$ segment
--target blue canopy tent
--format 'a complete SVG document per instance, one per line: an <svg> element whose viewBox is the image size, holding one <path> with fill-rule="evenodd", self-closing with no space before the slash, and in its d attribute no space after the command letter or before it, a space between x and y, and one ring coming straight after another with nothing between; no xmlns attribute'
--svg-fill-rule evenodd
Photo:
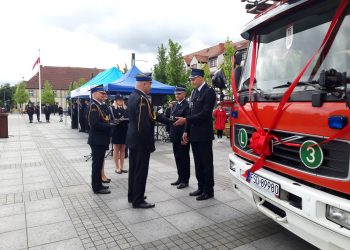
<svg viewBox="0 0 350 250"><path fill-rule="evenodd" d="M86 98L90 98L90 89L96 86L111 82L116 80L122 76L122 72L115 67L111 67L113 68L101 72L86 83L80 87L70 92L70 98L82 98L80 99Z"/></svg>
<svg viewBox="0 0 350 250"><path fill-rule="evenodd" d="M111 94L118 92L125 93L131 93L135 88L136 81L135 76L142 73L134 64L131 69L119 78L116 80L108 83L104 83L103 86L106 91L107 91ZM151 95L156 94L164 95L169 94L174 94L175 88L174 86L167 85L162 83L155 80L152 80L151 92L150 93Z"/></svg>

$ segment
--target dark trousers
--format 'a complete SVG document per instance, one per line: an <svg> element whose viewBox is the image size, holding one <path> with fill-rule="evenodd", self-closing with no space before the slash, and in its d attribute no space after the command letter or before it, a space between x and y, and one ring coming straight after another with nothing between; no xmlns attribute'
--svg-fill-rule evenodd
<svg viewBox="0 0 350 250"><path fill-rule="evenodd" d="M102 180L101 173L103 165L105 153L106 151L106 146L98 146L90 145L92 152L92 166L91 185L93 190L96 191L100 190L102 185Z"/></svg>
<svg viewBox="0 0 350 250"><path fill-rule="evenodd" d="M39 123L40 119L40 113L35 114L37 115L37 120Z"/></svg>
<svg viewBox="0 0 350 250"><path fill-rule="evenodd" d="M28 114L29 116L29 120L31 124L33 120L33 114Z"/></svg>
<svg viewBox="0 0 350 250"><path fill-rule="evenodd" d="M47 121L51 120L50 119L50 114L45 114L46 120Z"/></svg>
<svg viewBox="0 0 350 250"><path fill-rule="evenodd" d="M146 148L146 147L141 144L134 147L136 148L129 149L129 168L128 191L128 200L132 202L135 205L139 204L144 202L144 195L146 186L146 182L148 174L150 156L150 152Z"/></svg>
<svg viewBox="0 0 350 250"><path fill-rule="evenodd" d="M218 138L222 138L223 132L223 130L217 130L217 136Z"/></svg>
<svg viewBox="0 0 350 250"><path fill-rule="evenodd" d="M86 128L85 130L85 119L83 118L79 118L80 130L84 132L85 132Z"/></svg>
<svg viewBox="0 0 350 250"><path fill-rule="evenodd" d="M214 194L214 173L213 160L212 141L208 142L191 142L191 144L194 160L195 166L196 176L198 183L198 189L205 193L210 194Z"/></svg>
<svg viewBox="0 0 350 250"><path fill-rule="evenodd" d="M184 183L188 184L190 176L190 158L189 154L190 146L189 144L185 145L181 145L181 143L173 143L173 151L177 168L178 175L178 179L180 183Z"/></svg>

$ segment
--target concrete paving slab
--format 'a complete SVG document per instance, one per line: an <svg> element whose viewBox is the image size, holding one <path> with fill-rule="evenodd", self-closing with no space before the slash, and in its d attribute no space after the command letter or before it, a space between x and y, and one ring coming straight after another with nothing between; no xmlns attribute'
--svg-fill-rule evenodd
<svg viewBox="0 0 350 250"><path fill-rule="evenodd" d="M242 199L241 199L225 203L235 209L245 214L253 214L257 212L258 212L258 210L257 208L252 206L251 204L246 201Z"/></svg>
<svg viewBox="0 0 350 250"><path fill-rule="evenodd" d="M171 199L173 200L161 201L163 202L157 202L155 207L154 210L159 213L162 217L166 217L167 216L181 213L186 212L191 210L193 209L188 206L187 206L183 203L175 199Z"/></svg>
<svg viewBox="0 0 350 250"><path fill-rule="evenodd" d="M120 220L126 225L128 225L138 223L157 218L161 217L160 216L154 209L135 209L132 208L128 209L120 210L116 212L115 213Z"/></svg>
<svg viewBox="0 0 350 250"><path fill-rule="evenodd" d="M0 192L0 194L5 194L18 193L23 192L23 185L12 185L10 186L5 186L1 187Z"/></svg>
<svg viewBox="0 0 350 250"><path fill-rule="evenodd" d="M15 215L12 215L0 218L0 234L7 232L13 231L26 228L25 217L25 215L23 214L19 214Z"/></svg>
<svg viewBox="0 0 350 250"><path fill-rule="evenodd" d="M227 221L231 219L238 218L244 215L240 212L233 209L227 205L223 204L218 204L216 205L215 205L203 208L197 210L199 213L216 222L222 222Z"/></svg>
<svg viewBox="0 0 350 250"><path fill-rule="evenodd" d="M70 239L43 245L29 248L29 250L71 250L80 250L84 249L84 248L79 238L72 238L74 239Z"/></svg>
<svg viewBox="0 0 350 250"><path fill-rule="evenodd" d="M26 213L31 213L41 211L50 210L64 207L64 205L61 198L59 197L55 198L42 200L25 202L25 207Z"/></svg>
<svg viewBox="0 0 350 250"><path fill-rule="evenodd" d="M40 190L45 189L54 188L55 186L52 180L49 181L39 182L27 184L24 184L23 187L25 192L30 191Z"/></svg>
<svg viewBox="0 0 350 250"><path fill-rule="evenodd" d="M116 212L117 211L127 209L132 207L131 203L128 202L127 196L124 196L120 197L115 197L111 199L109 199L105 201L107 205L111 210ZM118 214L117 212L116 214Z"/></svg>
<svg viewBox="0 0 350 250"><path fill-rule="evenodd" d="M50 175L38 175L40 176L35 176L23 178L23 184L32 184L46 182L52 182L52 179Z"/></svg>
<svg viewBox="0 0 350 250"><path fill-rule="evenodd" d="M113 194L102 196L93 194L90 187L91 175L91 159L86 163L83 156L90 153L90 148L86 143L88 134L70 130L70 120L67 116L67 124L58 122L58 116L52 116L51 123L28 123L27 116L9 115L10 138L0 141L0 157L5 154L10 160L0 160L0 187L17 186L21 189L7 189L5 194L0 192L0 229L4 223L9 231L0 233L0 239L4 238L11 242L12 232L20 232L18 248L43 249L156 249L233 249L239 246L247 248L260 248L259 240L280 241L278 247L283 249L285 243L289 247L295 245L293 241L305 243L304 241L291 235L278 234L285 232L283 228L261 214L233 192L232 183L227 167L227 156L231 151L228 139L224 138L224 143L213 143L215 176L215 198L205 201L196 201L194 197L187 196L197 188L193 159L191 152L191 176L188 188L179 190L169 184L177 179L177 172L170 143L156 142L156 150L151 156L149 173L147 182L146 193L150 202L156 202L156 208L147 210L133 209L127 201L128 174L118 175L113 172L115 168L113 158L109 155L105 160L105 172L112 181L109 185ZM0 240L0 247L8 248L8 244ZM54 185L51 188L41 184L50 182ZM261 246L275 247L262 241ZM20 229L26 221L22 216L27 216L27 225ZM125 169L128 169L128 160L125 160ZM25 190L23 190L22 177L24 181ZM8 224L15 221L14 226ZM28 235L24 234L27 229Z"/></svg>
<svg viewBox="0 0 350 250"><path fill-rule="evenodd" d="M72 223L68 221L63 221L65 222L62 222L46 225L36 227L28 228L28 246L31 247L56 242L65 240L70 239L73 237L77 237L77 234L74 228Z"/></svg>
<svg viewBox="0 0 350 250"><path fill-rule="evenodd" d="M214 205L220 203L220 201L216 200L215 197L207 200L199 201L196 200L196 197L191 196L187 195L186 197L180 197L179 200L185 204L195 209L197 209Z"/></svg>
<svg viewBox="0 0 350 250"><path fill-rule="evenodd" d="M140 243L144 243L157 240L174 235L179 233L179 230L178 230L163 218L158 218L160 219L156 219L131 225L129 228L132 234L137 238Z"/></svg>
<svg viewBox="0 0 350 250"><path fill-rule="evenodd" d="M199 213L195 211L188 211L190 212L186 212L173 215L169 216L167 216L164 218L179 230L179 231L184 232L185 232L203 227L213 224L215 222L207 218Z"/></svg>
<svg viewBox="0 0 350 250"><path fill-rule="evenodd" d="M299 237L293 234L288 231L286 231L279 233L253 242L250 244L260 250L280 249L287 250L293 250L297 249L306 250L317 250L317 248L308 243L304 241L301 241Z"/></svg>
<svg viewBox="0 0 350 250"><path fill-rule="evenodd" d="M24 229L21 230L13 231L5 233L1 233L0 236L0 250L11 250L26 249L27 247L27 239L26 230Z"/></svg>
<svg viewBox="0 0 350 250"><path fill-rule="evenodd" d="M25 213L24 204L22 203L18 203L16 204L12 204L0 206L0 217L6 217L14 215L23 214Z"/></svg>
<svg viewBox="0 0 350 250"><path fill-rule="evenodd" d="M8 186L18 185L22 185L23 183L23 182L22 178L12 178L10 179L6 179L0 180L0 189L1 189Z"/></svg>
<svg viewBox="0 0 350 250"><path fill-rule="evenodd" d="M225 203L231 201L241 199L241 197L236 193L232 190L224 189L226 190L220 190L216 189L215 192L215 199Z"/></svg>
<svg viewBox="0 0 350 250"><path fill-rule="evenodd" d="M34 212L26 214L27 226L28 228L33 227L44 225L51 224L58 222L66 221L70 221L70 217L67 213L65 208L57 208L55 209L47 210Z"/></svg>

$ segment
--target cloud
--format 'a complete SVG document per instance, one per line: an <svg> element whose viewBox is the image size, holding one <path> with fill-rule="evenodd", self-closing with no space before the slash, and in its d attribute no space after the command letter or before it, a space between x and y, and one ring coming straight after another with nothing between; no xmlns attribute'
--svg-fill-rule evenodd
<svg viewBox="0 0 350 250"><path fill-rule="evenodd" d="M219 2L205 1L191 1L185 0L169 1L147 0L149 1L133 0L124 1L108 0L99 1L93 0L34 0L30 1L18 0L7 1L0 9L0 33L2 37L0 41L0 53L2 57L0 64L2 71L0 82L18 82L23 78L28 79L35 73L31 69L40 48L43 65L109 68L118 64L123 65L130 62L131 52L136 53L136 58L143 60L138 62L139 67L148 70L156 63L157 48L163 43L167 47L169 38L180 44L184 55L223 42L228 37L234 41L242 40L239 35L244 23L254 17L245 13L244 4L236 0L223 0Z"/></svg>

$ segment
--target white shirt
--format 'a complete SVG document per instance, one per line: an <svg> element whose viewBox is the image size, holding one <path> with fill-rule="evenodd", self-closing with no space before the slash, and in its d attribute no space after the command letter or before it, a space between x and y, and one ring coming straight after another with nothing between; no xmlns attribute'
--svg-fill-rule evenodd
<svg viewBox="0 0 350 250"><path fill-rule="evenodd" d="M199 92L200 92L200 91L202 88L206 83L204 81L203 84L197 88Z"/></svg>

